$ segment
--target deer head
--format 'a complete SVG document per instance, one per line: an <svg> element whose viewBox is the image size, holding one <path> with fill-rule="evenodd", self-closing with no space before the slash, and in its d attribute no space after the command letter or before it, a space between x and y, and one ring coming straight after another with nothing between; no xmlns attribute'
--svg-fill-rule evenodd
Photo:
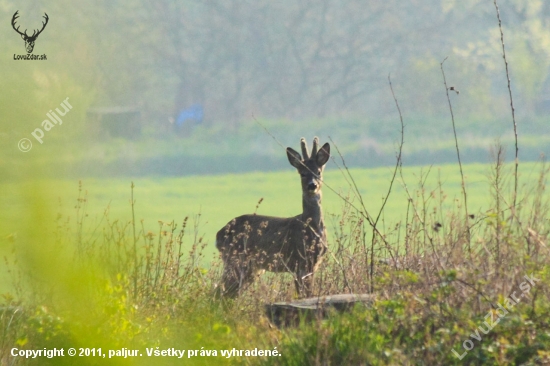
<svg viewBox="0 0 550 366"><path fill-rule="evenodd" d="M34 46L36 40L38 36L44 29L47 24L49 19L47 14L45 12L45 22L41 23L43 24L42 29L38 30L34 30L31 36L27 35L27 29L23 33L19 31L19 25L16 29L16 20L19 16L17 10L12 18L12 26L15 31L20 34L22 38L25 42L25 47L28 54L32 53Z"/></svg>
<svg viewBox="0 0 550 366"><path fill-rule="evenodd" d="M288 159L291 165L297 169L301 177L302 189L304 196L314 196L320 193L322 182L322 174L324 167L330 156L330 147L328 143L326 143L319 149L319 142L317 137L315 137L313 143L311 154L309 154L306 141L302 137L301 142L302 156L290 147L286 149Z"/></svg>

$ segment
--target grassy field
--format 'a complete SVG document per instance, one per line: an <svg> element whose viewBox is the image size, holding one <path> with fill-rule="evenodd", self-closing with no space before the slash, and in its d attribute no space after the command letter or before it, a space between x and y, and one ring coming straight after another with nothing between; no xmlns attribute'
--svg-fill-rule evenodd
<svg viewBox="0 0 550 366"><path fill-rule="evenodd" d="M16 228L35 203L30 199L29 192L48 208L45 218L53 222L59 214L65 217L74 216L77 198L86 196L85 212L89 215L86 219L91 225L101 219L107 208L111 217L121 220L131 220L132 214L131 199L131 183L134 183L135 216L137 221L143 220L148 230L156 230L158 221L181 223L185 216L193 217L201 213L201 232L208 241L213 240L216 232L233 217L255 211L259 214L278 216L292 216L301 212L301 192L298 176L290 166L288 171L182 177L178 178L163 177L147 178L85 179L81 181L56 179L1 184L1 206L7 208L0 212L3 234L9 235L11 226ZM404 180L398 175L385 210L385 220L391 223L403 219L406 212L407 196L403 187L403 180L411 192L417 189L421 176L427 190L439 190L439 181L449 203L455 198L462 200L459 169L455 164L442 166L402 168ZM352 169L350 172L366 203L366 207L372 215L377 214L390 183L393 167L368 169ZM489 166L481 164L464 165L470 212L487 211L489 202ZM326 216L338 215L344 202L339 196L347 196L351 188L341 171L333 167L324 173L323 208ZM537 178L537 163L523 163L521 167L520 182L530 182ZM257 202L263 198L262 202L256 211Z"/></svg>
<svg viewBox="0 0 550 366"><path fill-rule="evenodd" d="M255 212L266 215L291 217L301 212L301 192L298 176L290 165L287 171L203 176L142 178L134 179L135 219L140 229L142 219L144 230L159 233L159 221L181 224L187 215L191 221L198 219L198 233L208 244L205 254L212 260L217 254L214 243L215 233L232 218L242 214ZM83 232L90 234L105 218L106 213L110 220L132 221L131 178L103 179L89 179L80 181L70 180L42 180L14 183L5 183L0 186L0 206L5 208L0 213L0 233L3 238L15 233L24 241L29 215L38 204L42 209L41 225L51 228L60 221L75 223L78 214L86 213L82 220ZM443 205L449 208L462 201L459 170L457 165L403 168L403 179L398 175L383 214L384 224L390 226L405 219L408 199L403 182L412 194L418 187L421 179L427 192L442 190L446 198ZM388 189L393 171L392 167L368 169L354 169L350 171L363 198L368 212L373 216L377 215ZM329 225L329 239L332 233L331 227L341 213L344 201L340 196L345 197L350 194L351 188L342 171L335 168L334 164L324 173L323 206L325 218ZM481 164L464 165L470 213L477 213L486 211L490 202L489 166ZM537 176L537 163L526 163L521 165L520 182L532 182ZM85 198L78 213L76 207L78 197ZM9 250L9 245L5 244L1 251L6 254ZM439 203L433 198L429 204L438 207ZM257 202L263 198L262 202L256 210ZM359 205L358 199L352 199L355 205ZM5 281L0 281L2 287L6 286Z"/></svg>
<svg viewBox="0 0 550 366"><path fill-rule="evenodd" d="M276 349L284 356L275 358L203 356L186 360L191 364L268 364L285 365L326 364L461 364L451 350L457 350L468 364L506 364L550 361L550 335L547 330L550 271L547 264L547 218L550 207L536 163L520 164L520 198L518 216L511 221L507 205L512 177L510 164L500 171L498 200L492 193L495 169L487 165L465 165L469 211L476 219L465 218L460 207L462 199L458 166L403 168L403 179L398 175L378 229L387 235L361 241L372 229L357 223L358 216L348 215L341 220L343 201L334 191L346 197L351 190L341 172L333 168L325 172L324 204L325 217L329 224L331 252L314 278L317 294L372 293L378 298L373 307L292 329L275 330L266 319L263 304L294 298L291 276L263 276L234 301L222 306L213 297L220 273L213 242L216 231L234 216L255 211L258 200L265 199L256 211L261 214L288 216L300 213L300 192L298 178L291 168L281 172L171 178L132 179L139 254L132 237L131 179L41 180L2 184L0 228L1 249L9 264L1 275L0 326L0 363L33 364L11 356L10 348L99 347L106 349L145 349L226 350ZM393 168L356 169L351 172L370 215L376 216L388 189ZM479 339L471 337L497 302L501 304L526 274L537 279L526 291L523 283L519 287L530 300L519 303L499 325ZM95 365L109 364L134 365L150 364L150 357L123 359L79 359L80 364ZM183 237L170 225L159 226L159 221L181 223L187 215L192 218ZM195 239L192 219L201 214L196 232L204 241ZM383 264L389 253L399 256L399 262ZM486 251L469 255L470 243ZM179 364L177 359L153 359L164 364ZM56 358L50 364L70 364L70 359ZM528 189L535 189L528 200L520 201ZM435 221L443 224L433 230ZM410 248L403 252L403 242ZM372 273L370 263L377 263ZM357 195L352 202L359 205ZM8 255L13 247L16 255Z"/></svg>
<svg viewBox="0 0 550 366"><path fill-rule="evenodd" d="M289 165L288 171L182 177L178 178L163 177L147 178L85 179L81 181L56 179L1 184L0 206L7 208L0 212L3 235L8 235L27 214L34 204L29 193L47 207L44 219L53 222L59 214L66 218L74 217L77 198L86 196L87 200L84 209L89 216L85 219L90 226L102 219L106 208L113 219L131 220L132 214L131 199L131 181L134 183L135 216L137 221L143 220L147 229L154 231L158 226L157 221L181 223L185 216L194 217L201 213L201 232L207 241L212 241L216 232L232 218L242 214L256 212L260 214L276 216L292 216L301 212L301 192L298 176ZM422 176L427 190L439 190L439 181L450 205L453 198L462 199L459 170L456 165L403 168L404 181L411 192L416 189ZM368 169L355 169L349 170L366 202L366 207L372 215L377 214L388 189L393 167ZM474 212L488 210L489 166L481 164L464 165L470 210ZM324 173L323 208L326 216L338 215L344 202L338 195L347 196L351 189L341 171L333 167ZM392 194L385 209L385 218L389 223L404 219L406 211L407 199L401 177L397 175ZM526 182L536 179L535 162L521 165L521 180ZM262 202L256 211L257 202L263 198Z"/></svg>

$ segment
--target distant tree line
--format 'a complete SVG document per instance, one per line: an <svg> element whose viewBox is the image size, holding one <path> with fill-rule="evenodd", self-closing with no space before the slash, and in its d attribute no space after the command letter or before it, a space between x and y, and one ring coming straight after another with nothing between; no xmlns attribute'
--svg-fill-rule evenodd
<svg viewBox="0 0 550 366"><path fill-rule="evenodd" d="M175 118L181 110L196 104L203 106L205 123L210 126L217 123L234 124L253 115L257 117L298 119L381 116L394 108L388 96L387 77L390 72L408 113L424 114L437 113L442 98L439 62L448 55L448 76L464 96L477 102L467 108L469 112L492 114L504 110L507 102L498 28L492 0L432 0L412 1L392 0L250 1L214 0L118 0L110 2L106 0L76 6L65 0L51 6L49 31L59 51L69 58L80 59L81 68L70 70L76 79L89 84L95 91L95 103L100 105L125 104L139 105L152 118L166 120ZM499 0L511 65L515 90L529 111L535 109L537 101L549 97L548 73L550 66L550 1ZM9 42L20 42L14 35Z"/></svg>

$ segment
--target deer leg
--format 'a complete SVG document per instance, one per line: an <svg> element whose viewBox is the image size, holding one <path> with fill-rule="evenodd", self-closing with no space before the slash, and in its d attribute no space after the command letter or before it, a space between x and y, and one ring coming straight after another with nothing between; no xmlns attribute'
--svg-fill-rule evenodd
<svg viewBox="0 0 550 366"><path fill-rule="evenodd" d="M313 280L312 282L313 277L313 273L309 272L311 273L306 274L305 277L304 279L303 277L304 288L304 292L306 297L308 298L312 296L312 288Z"/></svg>
<svg viewBox="0 0 550 366"><path fill-rule="evenodd" d="M305 296L306 298L311 296L312 292L311 293L312 283L312 273L308 271L298 271L295 275L295 281L296 291L299 296Z"/></svg>
<svg viewBox="0 0 550 366"><path fill-rule="evenodd" d="M226 265L223 272L221 284L221 296L229 298L234 298L237 296L239 288L239 283L238 278L235 274L235 271L230 267Z"/></svg>
<svg viewBox="0 0 550 366"><path fill-rule="evenodd" d="M226 263L222 277L223 292L223 296L230 298L234 298L245 288L254 281L255 275L254 267L251 263L245 264L233 263L230 265Z"/></svg>
<svg viewBox="0 0 550 366"><path fill-rule="evenodd" d="M300 275L297 273L296 272L294 281L296 289L296 293L300 298L302 291L303 286L303 282L300 278Z"/></svg>

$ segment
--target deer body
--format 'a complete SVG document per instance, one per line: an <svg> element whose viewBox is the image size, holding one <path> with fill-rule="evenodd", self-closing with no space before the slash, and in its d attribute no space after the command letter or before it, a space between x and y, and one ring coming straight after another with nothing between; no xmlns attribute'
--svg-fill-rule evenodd
<svg viewBox="0 0 550 366"><path fill-rule="evenodd" d="M315 137L311 156L308 155L306 141L301 139L303 158L291 148L287 148L288 161L300 172L302 187L302 213L294 217L284 218L251 214L236 217L217 233L216 246L221 253L224 264L221 287L221 294L228 297L235 297L243 287L251 283L257 276L265 271L276 272L289 272L294 274L296 289L299 294L311 295L312 275L319 265L327 247L326 240L326 233L321 204L322 171L330 155L330 147L328 143L318 150L318 141Z"/></svg>

